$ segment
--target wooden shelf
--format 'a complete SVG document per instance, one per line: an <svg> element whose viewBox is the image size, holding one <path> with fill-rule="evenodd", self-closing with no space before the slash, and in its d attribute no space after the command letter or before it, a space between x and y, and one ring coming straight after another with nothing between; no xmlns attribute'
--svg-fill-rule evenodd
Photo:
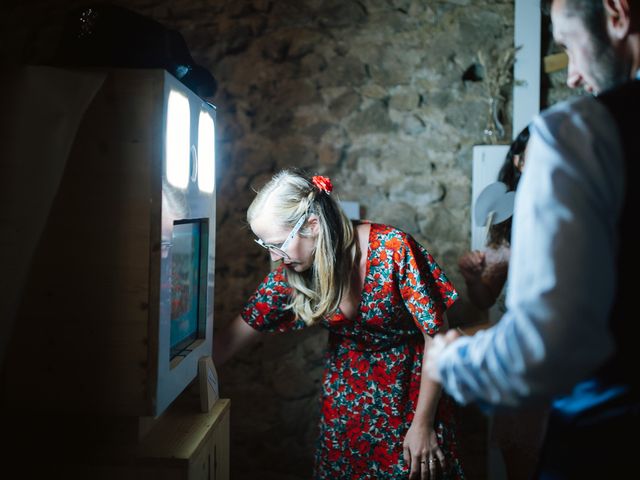
<svg viewBox="0 0 640 480"><path fill-rule="evenodd" d="M230 399L219 399L208 413L201 413L198 396L186 391L162 416L152 422L140 440L131 435L132 428L123 428L127 421L117 416L112 419L85 417L70 414L64 416L25 413L2 417L1 428L11 442L0 451L0 477L4 478L3 472L21 472L18 478L43 478L73 480L229 480ZM139 420L131 418L128 422L133 424Z"/></svg>
<svg viewBox="0 0 640 480"><path fill-rule="evenodd" d="M96 466L89 472L92 476L87 478L105 478L117 480L159 479L166 480L227 480L229 476L229 449L230 399L218 399L209 413L201 413L189 403L178 403L162 416L141 441L132 446L117 446L104 450L96 460Z"/></svg>

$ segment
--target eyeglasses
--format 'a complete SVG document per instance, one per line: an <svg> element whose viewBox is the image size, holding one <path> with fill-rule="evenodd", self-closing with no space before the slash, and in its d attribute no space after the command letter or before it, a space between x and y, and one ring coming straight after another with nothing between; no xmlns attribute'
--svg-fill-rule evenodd
<svg viewBox="0 0 640 480"><path fill-rule="evenodd" d="M290 259L289 255L285 251L306 220L307 215L305 213L297 222L283 243L279 246L263 242L261 239L254 239L254 241L264 248L277 255L286 259Z"/></svg>

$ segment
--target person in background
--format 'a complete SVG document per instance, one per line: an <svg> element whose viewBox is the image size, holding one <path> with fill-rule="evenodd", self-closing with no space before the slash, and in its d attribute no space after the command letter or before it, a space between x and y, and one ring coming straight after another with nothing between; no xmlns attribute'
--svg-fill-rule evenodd
<svg viewBox="0 0 640 480"><path fill-rule="evenodd" d="M458 267L465 281L469 298L476 307L483 310L492 307L498 300L503 290L507 277L512 221L511 217L502 222L489 227L486 251L476 250L470 251L461 256L458 262ZM529 130L528 126L522 130L511 144L499 173L497 180L505 184L508 191L515 191L519 182L524 163L526 146L529 138Z"/></svg>
<svg viewBox="0 0 640 480"><path fill-rule="evenodd" d="M548 407L543 405L515 411L504 409L490 414L489 439L490 445L495 447L500 454L507 480L529 480L535 470L543 437ZM465 281L469 298L476 307L482 310L495 309L498 316L505 312L504 293L507 278L510 250L512 217L500 223L489 227L486 250L476 250L465 253L459 260L459 269ZM529 138L529 127L527 126L517 136L510 146L498 175L498 180L507 186L507 191L515 191L524 168L526 149ZM496 475L495 460L492 456L491 474ZM490 323L495 320L495 315L489 315Z"/></svg>
<svg viewBox="0 0 640 480"><path fill-rule="evenodd" d="M458 296L455 289L431 255L408 234L390 226L373 223L352 224L331 194L332 184L327 177L305 175L296 171L285 170L277 174L259 192L247 211L247 219L259 245L265 248L279 265L266 276L239 315L214 338L214 364L220 365L262 332L280 332L301 329L317 325L330 330L322 386L320 433L315 458L314 479L400 479L462 479L464 475L458 454L451 398L441 394L439 386L425 375L423 359L435 332L446 330L445 312Z"/></svg>
<svg viewBox="0 0 640 480"><path fill-rule="evenodd" d="M640 243L634 217L638 207L637 192L632 183L639 157L636 115L640 108L640 3L629 0L554 0L549 3L555 41L565 48L569 58L568 86L581 87L594 94L558 104L533 120L527 154L533 160L526 167L516 195L506 313L496 325L471 337L461 337L454 332L435 338L426 361L428 375L461 403L478 402L482 405L519 405L554 398L536 478L628 478L629 472L636 471L635 442L627 440L638 432L640 408L636 348L640 323L631 317L635 307L632 279L637 271L637 247Z"/></svg>

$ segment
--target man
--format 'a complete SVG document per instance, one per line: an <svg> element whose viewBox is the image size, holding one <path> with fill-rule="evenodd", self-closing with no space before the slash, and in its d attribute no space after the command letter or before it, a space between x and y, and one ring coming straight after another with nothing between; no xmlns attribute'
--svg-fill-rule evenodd
<svg viewBox="0 0 640 480"><path fill-rule="evenodd" d="M549 0L554 37L569 55L568 86L581 87L595 94L558 105L533 120L527 162L516 198L506 315L493 328L462 339L454 332L436 338L426 360L429 374L461 403L478 402L485 405L516 406L549 398L554 402L537 478L625 478L637 468L634 447L639 424L638 373L633 370L639 363L633 352L640 322L633 318L631 273L637 274L634 248L640 246L640 239L633 233L638 189L632 182L640 154L640 136L635 133L640 105L640 0Z"/></svg>

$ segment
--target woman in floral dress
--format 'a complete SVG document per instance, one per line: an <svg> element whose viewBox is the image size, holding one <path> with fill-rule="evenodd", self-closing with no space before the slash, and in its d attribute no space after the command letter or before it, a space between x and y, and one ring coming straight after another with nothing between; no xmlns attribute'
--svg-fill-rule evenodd
<svg viewBox="0 0 640 480"><path fill-rule="evenodd" d="M389 226L365 222L353 225L330 194L332 187L329 178L317 176L310 178L292 171L283 171L276 175L258 194L248 210L247 217L258 243L269 250L272 260L282 261L262 282L241 313L226 329L215 336L214 360L218 366L260 332L281 332L319 325L330 330L323 381L320 433L317 446L314 473L315 479L398 479L402 478L459 479L464 477L457 450L452 401L423 373L422 358L434 334L446 328L445 311L455 300L457 293L431 255L408 234Z"/></svg>

